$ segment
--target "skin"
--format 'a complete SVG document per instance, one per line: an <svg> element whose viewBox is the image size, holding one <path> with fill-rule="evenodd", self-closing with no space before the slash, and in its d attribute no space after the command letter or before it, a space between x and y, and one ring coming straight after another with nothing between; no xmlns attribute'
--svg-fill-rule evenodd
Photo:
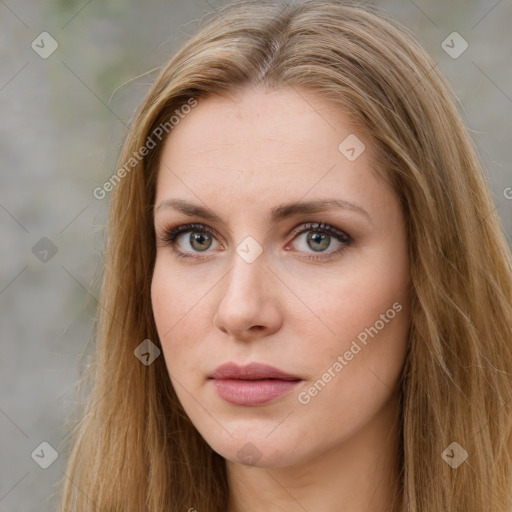
<svg viewBox="0 0 512 512"><path fill-rule="evenodd" d="M163 148L158 177L154 219L157 241L170 224L202 223L214 229L215 236L192 247L189 232L179 235L176 247L192 257L179 260L170 244L159 241L151 291L155 320L172 384L186 413L208 444L226 460L230 492L228 512L319 510L361 512L382 511L390 496L393 478L397 477L397 384L405 359L410 321L408 251L403 217L396 195L371 167L372 143L352 127L343 111L310 91L290 89L274 91L246 87L229 98L205 97L172 131ZM230 404L222 399L206 375L228 360L243 365L252 362L267 363L304 379L294 390L267 404L250 407ZM358 335L377 321L396 302L403 308L360 350L306 405L297 400L300 392L306 392L351 345ZM330 198L349 201L366 210L367 216L354 210L331 208L318 213L299 213L271 225L266 217L271 209L283 203ZM326 223L350 235L354 241L336 253L343 244L332 235L328 247L307 243L307 234L318 235L318 228L294 235L293 230L309 222ZM196 214L189 216L160 204L170 198L185 200L211 209L223 220L212 222ZM367 150L350 162L337 147L352 132L365 144ZM250 235L264 251L250 264L236 252L236 247ZM243 463L238 452L250 442L257 448L252 464ZM307 257L324 254L330 257L313 261Z"/></svg>

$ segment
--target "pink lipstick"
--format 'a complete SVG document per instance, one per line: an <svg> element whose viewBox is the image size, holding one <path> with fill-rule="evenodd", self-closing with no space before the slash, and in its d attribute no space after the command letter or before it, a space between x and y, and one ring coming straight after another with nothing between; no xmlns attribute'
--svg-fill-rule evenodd
<svg viewBox="0 0 512 512"><path fill-rule="evenodd" d="M227 363L220 366L208 376L212 381L219 395L226 401L235 405L253 406L267 403L283 395L295 387L302 379L297 376L290 374L271 366L255 362L245 366L240 366L234 363Z"/></svg>

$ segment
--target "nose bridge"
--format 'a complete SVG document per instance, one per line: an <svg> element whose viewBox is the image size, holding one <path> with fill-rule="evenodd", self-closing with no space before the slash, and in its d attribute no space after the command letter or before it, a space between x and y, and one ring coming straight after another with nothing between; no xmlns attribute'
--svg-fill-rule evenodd
<svg viewBox="0 0 512 512"><path fill-rule="evenodd" d="M268 279L265 259L262 254L253 261L247 260L237 252L233 257L230 273L226 275L223 293L223 297L224 301L236 300L240 301L239 307L241 308L252 303L256 303L263 299L262 294L265 294L265 280ZM243 244L241 244L238 250L243 249Z"/></svg>
<svg viewBox="0 0 512 512"><path fill-rule="evenodd" d="M231 269L224 277L216 312L214 318L215 325L224 332L240 338L247 336L253 327L257 326L259 331L263 326L267 331L275 329L279 323L279 309L272 295L268 280L271 276L271 272L266 268L268 263L263 253L252 261L244 256L244 252L238 253L244 246L243 242L239 247L237 253L233 255Z"/></svg>

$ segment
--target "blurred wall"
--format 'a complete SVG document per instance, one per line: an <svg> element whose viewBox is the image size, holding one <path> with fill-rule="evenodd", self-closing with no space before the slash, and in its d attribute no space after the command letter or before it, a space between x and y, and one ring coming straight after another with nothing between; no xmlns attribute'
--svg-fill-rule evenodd
<svg viewBox="0 0 512 512"><path fill-rule="evenodd" d="M55 509L54 485L62 476L66 453L58 453L68 428L66 421L73 408L80 356L89 340L98 298L99 255L108 201L95 199L91 192L114 172L117 158L128 121L156 75L140 76L165 62L193 30L202 16L225 2L150 0L143 2L128 1L0 0L0 222L2 233L0 279L1 350L0 367L0 510L35 512ZM488 179L509 240L512 232L512 120L512 75L511 50L512 2L506 1L383 0L375 2L412 30L449 79L461 101L461 111L473 135L487 170ZM441 45L453 31L461 35L451 44L451 57ZM467 41L467 51L455 57Z"/></svg>

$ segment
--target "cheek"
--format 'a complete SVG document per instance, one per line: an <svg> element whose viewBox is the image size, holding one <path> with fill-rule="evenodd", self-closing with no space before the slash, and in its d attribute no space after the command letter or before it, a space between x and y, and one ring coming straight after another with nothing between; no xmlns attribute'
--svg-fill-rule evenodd
<svg viewBox="0 0 512 512"><path fill-rule="evenodd" d="M190 296L190 284L187 284L187 280L174 271L157 258L151 286L151 296L153 313L164 356L169 366L177 366L176 362L180 357L180 352L186 347L190 348L194 341L193 325L190 321L191 314L198 315L195 307L192 312L193 301ZM176 343L179 338L183 343Z"/></svg>
<svg viewBox="0 0 512 512"><path fill-rule="evenodd" d="M151 295L153 314L167 368L172 380L174 378L188 389L194 389L197 384L195 380L198 367L204 359L204 342L211 336L212 318L207 295L212 286L204 272L184 272L169 264L166 260L165 255L160 255L155 262L155 268L151 285ZM173 383L178 394L180 388Z"/></svg>
<svg viewBox="0 0 512 512"><path fill-rule="evenodd" d="M371 254L361 259L361 263L353 265L350 272L324 282L320 293L310 294L311 302L316 295L315 309L319 317L330 330L323 329L329 336L319 338L316 348L322 345L323 349L310 354L318 370L327 369L341 356L346 355L347 365L341 373L350 374L355 385L368 385L368 379L375 384L379 376L384 383L392 385L403 364L407 347L410 320L409 291L408 293L409 269L406 246L402 239L388 245L383 244Z"/></svg>
<svg viewBox="0 0 512 512"><path fill-rule="evenodd" d="M173 282L174 288L170 287L171 278L170 274L160 262L157 257L157 259L151 285L151 293L152 307L156 325L160 338L160 340L163 344L166 338L165 333L171 329L172 325L180 314L180 304L176 299L177 295L176 290L176 286L180 283Z"/></svg>
<svg viewBox="0 0 512 512"><path fill-rule="evenodd" d="M342 282L332 284L332 301L325 301L323 312L325 322L335 331L336 336L316 337L315 350L311 350L312 344L303 346L314 377L301 397L301 404L308 402L304 407L305 421L312 421L316 418L324 416L326 409L330 411L331 423L322 427L311 426L314 432L325 431L334 439L342 433L347 436L361 428L381 409L397 386L406 356L410 318L408 298L402 276L395 275L390 280L388 274L368 270Z"/></svg>
<svg viewBox="0 0 512 512"><path fill-rule="evenodd" d="M369 266L359 271L355 270L349 276L345 275L338 278L327 281L313 292L304 290L301 294L305 303L311 304L311 308L325 327L321 331L329 335L325 339L328 344L337 341L337 348L372 326L377 322L378 331L390 331L395 324L403 323L409 299L406 288L407 284L406 276L390 272L389 267L385 272L378 266L373 267Z"/></svg>

